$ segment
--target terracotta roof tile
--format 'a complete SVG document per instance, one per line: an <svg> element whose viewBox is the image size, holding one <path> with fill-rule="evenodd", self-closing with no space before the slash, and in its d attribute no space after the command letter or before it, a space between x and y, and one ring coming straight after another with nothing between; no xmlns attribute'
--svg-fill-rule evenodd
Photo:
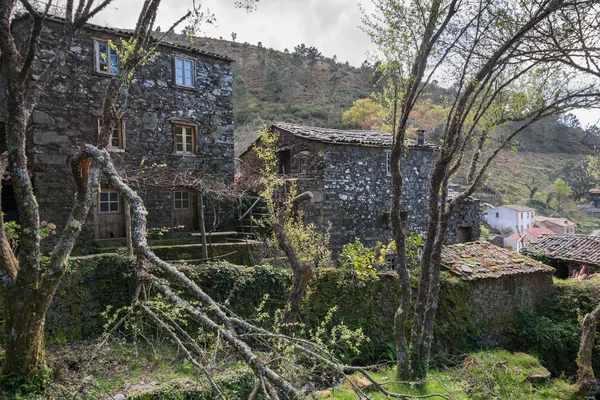
<svg viewBox="0 0 600 400"><path fill-rule="evenodd" d="M499 278L505 276L510 276L535 273L554 273L554 268L548 266L542 263L529 258L508 249L498 247L488 242L473 242L460 244L444 246L442 253L442 265L451 272L457 274L461 279L469 281L480 279L493 278Z"/></svg>
<svg viewBox="0 0 600 400"><path fill-rule="evenodd" d="M554 258L596 265L600 266L600 236L556 234L552 235L544 235L524 250L523 253L532 254L542 254Z"/></svg>

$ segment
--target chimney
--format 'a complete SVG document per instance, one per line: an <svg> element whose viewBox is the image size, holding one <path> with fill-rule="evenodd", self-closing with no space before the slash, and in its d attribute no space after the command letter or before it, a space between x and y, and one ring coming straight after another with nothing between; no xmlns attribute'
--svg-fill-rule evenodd
<svg viewBox="0 0 600 400"><path fill-rule="evenodd" d="M417 131L417 144L420 145L425 145L425 130L421 129L420 129L418 130Z"/></svg>

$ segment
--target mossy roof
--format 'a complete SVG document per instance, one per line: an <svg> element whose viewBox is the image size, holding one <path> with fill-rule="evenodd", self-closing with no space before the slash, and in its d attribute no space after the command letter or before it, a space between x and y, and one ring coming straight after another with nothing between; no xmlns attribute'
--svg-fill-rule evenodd
<svg viewBox="0 0 600 400"><path fill-rule="evenodd" d="M543 236L522 251L528 254L541 254L553 258L600 266L600 236L557 234Z"/></svg>
<svg viewBox="0 0 600 400"><path fill-rule="evenodd" d="M442 266L462 279L468 281L491 278L499 278L506 276L522 275L536 273L554 273L554 268L510 250L496 246L489 242L473 242L444 246L442 253Z"/></svg>
<svg viewBox="0 0 600 400"><path fill-rule="evenodd" d="M297 124L280 122L273 125L273 127L286 131L296 136L311 140L333 144L346 144L365 145L387 147L391 147L393 142L393 135L389 132L373 130L346 130L317 127L301 125ZM426 143L423 145L418 145L416 141L412 140L408 140L406 144L410 148L437 149L438 147L430 143Z"/></svg>

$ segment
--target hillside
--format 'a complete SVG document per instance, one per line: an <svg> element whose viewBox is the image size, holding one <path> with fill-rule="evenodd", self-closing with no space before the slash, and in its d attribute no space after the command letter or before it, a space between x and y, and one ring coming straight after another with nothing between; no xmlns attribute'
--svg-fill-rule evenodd
<svg viewBox="0 0 600 400"><path fill-rule="evenodd" d="M259 46L209 38L195 38L195 45L206 50L229 56L235 60L234 101L236 132L236 154L245 149L256 138L256 128L277 121L284 121L336 128L341 126L341 113L351 106L354 100L367 97L375 90L373 74L373 69L366 65L359 69L322 56L315 48L298 47L303 56L292 51L281 52ZM169 35L168 41L180 42L189 40L183 35Z"/></svg>
<svg viewBox="0 0 600 400"><path fill-rule="evenodd" d="M195 45L208 51L227 55L236 61L234 68L234 108L236 129L235 144L237 154L246 149L256 137L258 127L277 121L293 122L311 125L336 128L342 127L341 116L357 99L364 98L379 90L373 68L366 63L359 68L324 57L315 48L307 48L302 45L283 52L249 44L209 38L194 38ZM568 161L581 160L600 144L599 136L587 134L573 119L553 117L542 120L525 130L513 141L512 151L504 150L488 170L486 185L493 195L484 198L495 203L523 202L528 199L526 185L534 180L541 189L547 189L557 177L557 171ZM435 104L442 105L453 94L448 90L431 84L425 94ZM184 42L190 40L181 35L170 35L166 40Z"/></svg>

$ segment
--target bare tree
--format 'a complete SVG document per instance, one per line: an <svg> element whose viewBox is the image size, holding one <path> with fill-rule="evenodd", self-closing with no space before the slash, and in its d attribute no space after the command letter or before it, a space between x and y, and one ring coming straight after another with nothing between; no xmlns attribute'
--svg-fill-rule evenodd
<svg viewBox="0 0 600 400"><path fill-rule="evenodd" d="M492 160L522 130L543 117L597 104L597 89L593 82L577 81L578 70L573 66L566 68L563 61L546 57L557 52L551 44L532 57L530 49L541 37L539 29L556 16L595 5L599 2L548 0L530 2L514 1L503 2L436 0L405 3L392 0L374 0L379 12L364 19L368 32L384 52L391 72L395 74L398 87L396 97L398 117L394 115L395 137L392 149L392 226L399 253L397 268L402 284L402 301L397 313L395 326L399 376L419 379L425 376L433 338L433 330L439 295L440 283L441 252L453 210L472 194ZM412 306L403 245L406 233L406 225L401 211L402 177L398 161L403 153L408 114L432 77L442 72L458 92L452 103L430 181L428 206L429 210L425 244L416 302ZM448 200L448 182L465 162L466 153L472 149L468 188ZM406 338L408 314L414 306L410 345ZM579 29L566 34L576 37L583 32ZM570 48L565 52L572 54L577 50Z"/></svg>

